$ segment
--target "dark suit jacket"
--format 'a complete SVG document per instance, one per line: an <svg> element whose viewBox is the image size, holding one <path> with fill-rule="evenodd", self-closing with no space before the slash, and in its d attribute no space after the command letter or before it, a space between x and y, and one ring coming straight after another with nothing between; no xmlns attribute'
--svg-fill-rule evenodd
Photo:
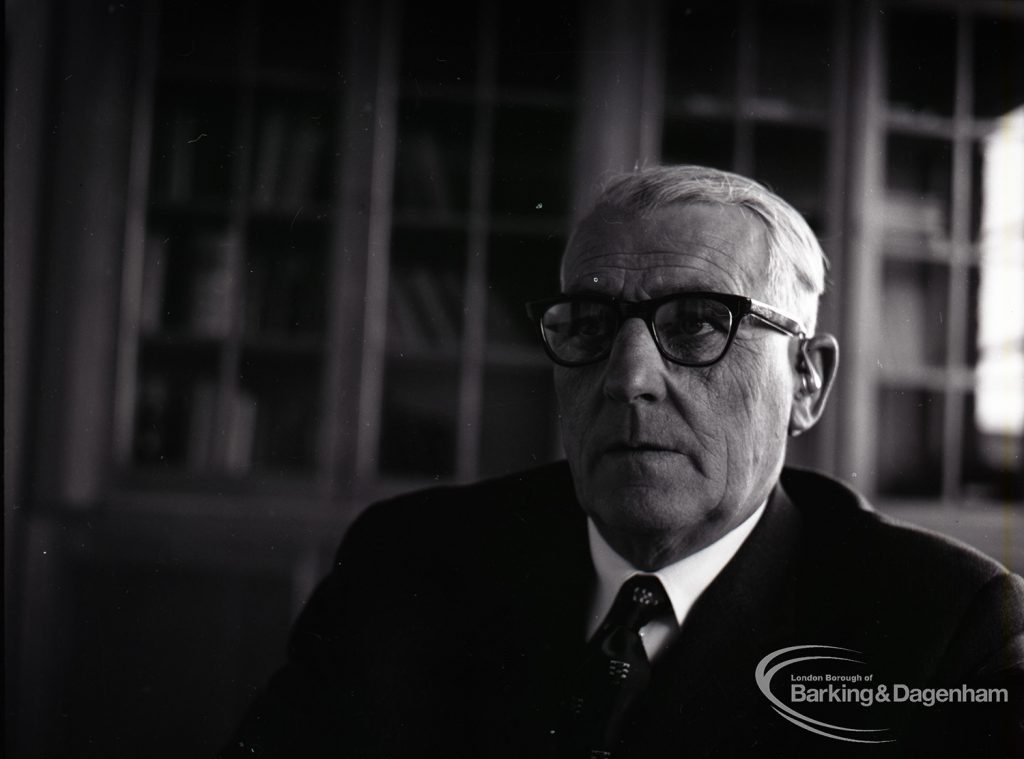
<svg viewBox="0 0 1024 759"><path fill-rule="evenodd" d="M974 550L880 516L850 489L818 474L786 469L759 524L731 562L706 590L656 663L649 693L635 706L619 757L840 756L1013 755L1024 717L1024 581ZM405 496L371 507L353 524L339 549L334 570L320 585L294 626L288 661L250 712L223 756L442 757L540 757L557 754L560 707L584 652L584 620L594 581L583 514L564 463L466 487L440 488ZM805 644L839 646L859 651L878 682L904 683L916 687L982 685L1012 689L1010 705L909 707L897 713L878 712L897 741L880 746L844 742L817 735L782 718L758 689L754 675L759 660L776 649Z"/></svg>

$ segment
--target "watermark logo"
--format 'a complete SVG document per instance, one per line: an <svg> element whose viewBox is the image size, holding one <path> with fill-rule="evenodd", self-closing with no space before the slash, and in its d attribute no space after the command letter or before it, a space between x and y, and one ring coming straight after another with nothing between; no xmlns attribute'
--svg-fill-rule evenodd
<svg viewBox="0 0 1024 759"><path fill-rule="evenodd" d="M862 653L854 649L823 645L802 645L778 649L765 656L755 668L755 679L759 689L780 716L802 729L830 739L863 744L894 743L891 726L904 717L906 708L929 708L939 704L1008 703L1010 694L1006 688L972 688L966 685L948 688L920 688L897 682L881 682L868 669Z"/></svg>
<svg viewBox="0 0 1024 759"><path fill-rule="evenodd" d="M860 652L847 648L819 645L803 645L779 649L764 657L756 666L755 677L759 689L780 716L805 730L825 737L847 742L877 744L893 742L886 727L854 727L837 724L812 717L783 702L772 690L773 679L782 672L789 685L789 700L793 703L862 703L869 698L874 702L874 695L870 686L873 674L846 671L838 674L793 674L794 667L808 662L830 661L834 663L845 663L844 670L849 670L851 665L864 665ZM808 701L808 684L814 684L813 695ZM826 694L822 694L820 685L825 685ZM827 698L829 687L834 698ZM870 696L865 691L872 692Z"/></svg>

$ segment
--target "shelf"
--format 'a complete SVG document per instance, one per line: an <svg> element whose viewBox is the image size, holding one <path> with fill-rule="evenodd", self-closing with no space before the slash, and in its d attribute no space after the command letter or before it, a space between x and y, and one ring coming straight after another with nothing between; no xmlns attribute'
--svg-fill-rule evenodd
<svg viewBox="0 0 1024 759"><path fill-rule="evenodd" d="M414 230L463 231L473 224L482 225L487 223L487 215L473 214L441 210L435 211L397 208L392 217L392 223L395 228L406 230Z"/></svg>
<svg viewBox="0 0 1024 759"><path fill-rule="evenodd" d="M325 350L325 342L322 336L288 334L271 334L257 335L249 334L243 337L242 346L243 350L256 356L264 356L272 358L284 357L303 358L319 358Z"/></svg>
<svg viewBox="0 0 1024 759"><path fill-rule="evenodd" d="M888 230L883 227L883 253L885 257L892 260L910 263L931 264L952 266L961 259L954 255L954 245L949 239L937 238L904 230Z"/></svg>
<svg viewBox="0 0 1024 759"><path fill-rule="evenodd" d="M905 366L901 367L888 365L879 361L879 375L881 383L884 387L901 390L926 390L936 392L952 391L969 393L974 389L976 381L975 372L969 368L914 366Z"/></svg>
<svg viewBox="0 0 1024 759"><path fill-rule="evenodd" d="M448 345L436 346L417 345L409 342L389 338L386 354L389 362L427 365L428 366L458 366L461 360L461 345L454 342Z"/></svg>
<svg viewBox="0 0 1024 759"><path fill-rule="evenodd" d="M759 123L786 125L808 128L817 128L823 130L828 126L829 112L824 108L798 105L782 99L762 97L740 99L738 110L741 119Z"/></svg>
<svg viewBox="0 0 1024 759"><path fill-rule="evenodd" d="M157 351L165 353L200 352L214 353L220 351L226 338L199 334L183 330L160 330L162 331L145 333L140 336L143 344L143 350L147 352Z"/></svg>
<svg viewBox="0 0 1024 759"><path fill-rule="evenodd" d="M175 201L156 198L149 203L148 212L151 219L160 222L190 222L194 221L226 223L233 211L230 201L224 200L181 200Z"/></svg>
<svg viewBox="0 0 1024 759"><path fill-rule="evenodd" d="M913 135L951 140L957 136L956 122L950 117L916 111L910 109L891 106L885 114L885 123L889 131L902 134Z"/></svg>
<svg viewBox="0 0 1024 759"><path fill-rule="evenodd" d="M554 237L564 239L569 233L569 222L563 216L546 218L518 213L508 212L504 213L496 213L490 217L490 230L497 234Z"/></svg>
<svg viewBox="0 0 1024 759"><path fill-rule="evenodd" d="M306 226L331 223L334 217L335 210L331 205L322 203L303 203L297 206L276 205L272 206L257 206L250 208L249 215L250 223L255 224L271 223L284 224L290 227L301 226Z"/></svg>
<svg viewBox="0 0 1024 759"><path fill-rule="evenodd" d="M734 118L736 113L736 103L731 99L726 99L710 95L697 94L667 98L665 112L666 118L684 118L693 117L701 119L715 120L731 122Z"/></svg>
<svg viewBox="0 0 1024 759"><path fill-rule="evenodd" d="M486 361L488 366L500 369L515 369L519 368L534 369L550 369L553 365L543 349L539 333L534 344L523 344L501 343L487 346Z"/></svg>

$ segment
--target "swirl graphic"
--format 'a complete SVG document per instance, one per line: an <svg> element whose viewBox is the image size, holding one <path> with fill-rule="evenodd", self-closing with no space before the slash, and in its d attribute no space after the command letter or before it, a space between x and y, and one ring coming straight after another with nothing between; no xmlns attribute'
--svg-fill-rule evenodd
<svg viewBox="0 0 1024 759"><path fill-rule="evenodd" d="M771 681L776 674L787 667L800 662L819 660L843 661L864 664L863 659L831 653L827 654L822 652L840 652L860 656L861 652L851 649L833 646L819 645L801 645L776 650L764 657L758 664L755 670L755 677L758 687L777 713L785 719L798 726L815 734L841 741L870 744L891 743L895 739L870 736L863 734L887 732L889 728L858 728L846 727L817 720L802 714L779 700L771 691ZM772 662L779 658L799 651L819 654L784 658L773 665ZM856 738L849 733L861 734Z"/></svg>

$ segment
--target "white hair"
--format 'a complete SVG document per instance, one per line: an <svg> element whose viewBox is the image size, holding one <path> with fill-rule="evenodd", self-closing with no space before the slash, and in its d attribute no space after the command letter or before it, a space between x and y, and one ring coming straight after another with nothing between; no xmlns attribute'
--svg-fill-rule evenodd
<svg viewBox="0 0 1024 759"><path fill-rule="evenodd" d="M669 205L692 203L713 203L747 209L763 222L768 239L767 262L768 291L779 309L800 319L810 335L814 333L819 298L824 291L827 260L816 237L806 221L791 205L759 183L737 174L695 165L672 165L644 168L610 177L586 219L602 208L641 218Z"/></svg>

